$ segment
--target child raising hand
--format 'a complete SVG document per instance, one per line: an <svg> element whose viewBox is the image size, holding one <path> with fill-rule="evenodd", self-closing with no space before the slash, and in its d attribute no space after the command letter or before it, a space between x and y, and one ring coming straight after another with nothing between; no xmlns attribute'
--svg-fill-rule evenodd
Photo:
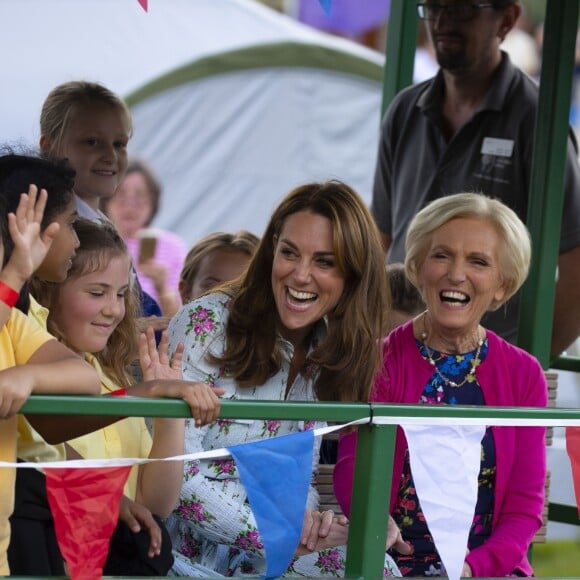
<svg viewBox="0 0 580 580"><path fill-rule="evenodd" d="M0 200L0 234L1 240L0 255L3 267L0 273L0 419L0 461L14 462L16 458L17 425L16 414L31 393L97 394L99 390L98 376L88 364L19 311L14 308L22 287L32 273L44 259L59 229L59 224L51 225L41 233L41 224L46 202L46 191L38 192L36 186L30 186L27 193L22 194L15 212L6 215L3 197ZM10 536L9 517L14 505L15 468L2 468L0 472L0 575L8 575L7 549ZM43 435L51 435L44 430Z"/></svg>

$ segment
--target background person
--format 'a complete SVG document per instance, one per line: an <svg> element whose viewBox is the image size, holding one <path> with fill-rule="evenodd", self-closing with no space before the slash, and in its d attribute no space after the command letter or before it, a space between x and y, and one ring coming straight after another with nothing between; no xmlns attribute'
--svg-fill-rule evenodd
<svg viewBox="0 0 580 580"><path fill-rule="evenodd" d="M523 221L527 218L534 128L538 102L538 87L529 77L512 64L508 55L501 50L501 43L520 17L521 7L517 0L493 0L485 4L462 0L450 0L443 3L429 1L418 4L419 16L425 21L440 69L433 79L405 89L397 95L387 110L382 126L374 184L372 208L390 262L403 262L406 231L414 215L429 202L444 195L465 191L481 191L504 202L516 212ZM555 355L566 349L580 334L580 302L577 298L577 289L580 285L580 170L575 143L570 139L568 143L563 210L551 351ZM485 318L484 324L511 342L517 342L519 294L509 302Z"/></svg>
<svg viewBox="0 0 580 580"><path fill-rule="evenodd" d="M250 261L259 243L259 238L251 232L245 230L241 230L233 234L222 232L211 233L200 240L188 251L180 276L179 291L184 305L222 283L232 281L244 272Z"/></svg>
<svg viewBox="0 0 580 580"><path fill-rule="evenodd" d="M470 193L451 195L431 202L412 219L407 236L405 269L409 278L421 292L427 308L421 315L392 331L384 343L384 367L372 391L371 402L542 407L547 404L547 384L541 367L534 357L507 342L479 323L486 311L499 308L524 283L530 263L531 247L528 231L515 213L502 203L479 194ZM462 575L492 577L533 575L526 555L530 542L542 523L546 472L545 427L488 427L482 442L481 469L479 473L477 503L468 541L468 551ZM439 576L445 574L416 493L404 433L398 429L393 470L388 547L397 542L392 554L403 576ZM335 493L345 514L349 514L357 434L353 432L341 437L339 444L339 459L334 471Z"/></svg>
<svg viewBox="0 0 580 580"><path fill-rule="evenodd" d="M149 229L159 209L161 194L161 185L149 167L141 161L135 160L129 163L123 179L112 197L101 198L101 208L113 223L128 247L142 288L158 302L164 316L172 317L182 305L178 290L179 277L186 255L186 246L182 239L169 231L157 229Z"/></svg>

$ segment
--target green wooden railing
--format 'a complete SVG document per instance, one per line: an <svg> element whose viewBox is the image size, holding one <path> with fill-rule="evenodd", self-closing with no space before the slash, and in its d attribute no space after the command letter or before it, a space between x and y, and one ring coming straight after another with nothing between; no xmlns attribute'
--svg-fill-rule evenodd
<svg viewBox="0 0 580 580"><path fill-rule="evenodd" d="M358 426L358 441L349 536L346 575L350 578L382 578L387 524L391 474L396 428L394 424L373 424L365 423ZM493 418L573 421L580 426L580 409L445 406L324 403L223 401L220 417L241 419L318 420L342 423L373 417L393 418L395 422L413 417L425 419L425 423L446 419L449 424L455 419ZM97 399L79 396L32 396L23 407L23 413L41 413L45 414L161 417L190 417L189 409L184 402L175 400L131 398L107 398Z"/></svg>

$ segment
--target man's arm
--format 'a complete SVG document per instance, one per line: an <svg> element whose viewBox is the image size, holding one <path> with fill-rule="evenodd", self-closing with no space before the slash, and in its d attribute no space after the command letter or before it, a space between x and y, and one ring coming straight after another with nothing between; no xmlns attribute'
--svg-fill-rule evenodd
<svg viewBox="0 0 580 580"><path fill-rule="evenodd" d="M551 350L552 356L556 356L565 350L577 339L580 333L580 246L559 255L558 263L558 279L556 285Z"/></svg>

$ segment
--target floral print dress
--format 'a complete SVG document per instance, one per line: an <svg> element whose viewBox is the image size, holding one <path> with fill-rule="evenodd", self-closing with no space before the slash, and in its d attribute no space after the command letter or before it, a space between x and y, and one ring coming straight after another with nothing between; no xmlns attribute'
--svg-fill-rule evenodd
<svg viewBox="0 0 580 580"><path fill-rule="evenodd" d="M407 449L398 495L392 515L401 530L404 540L411 543L414 549L412 555L404 556L393 550L392 554L403 576L447 576L429 530L417 496L410 467L409 456ZM419 402L423 404L438 404L485 405L485 399L475 376L468 376L475 351L461 355L453 355L431 350L429 354L423 343L417 340L417 345L423 357L427 359L430 353L442 374L460 385L465 378L465 383L459 387L449 387L435 371L424 388ZM493 501L496 469L495 448L492 432L489 426L482 440L482 457L478 483L478 497L473 521L468 540L468 549L474 549L483 543L490 535L493 512ZM488 350L487 338L483 343L479 356L480 362L484 360Z"/></svg>
<svg viewBox="0 0 580 580"><path fill-rule="evenodd" d="M255 576L265 572L266 565L264 548L234 461L230 459L187 461L184 466L184 479L178 504L167 522L173 544L175 563L171 573L177 576ZM205 382L226 389L223 399L276 400L314 401L313 387L316 371L315 367L307 367L305 372L299 373L285 398L289 368L293 353L292 345L280 338L284 357L281 369L263 385L253 388L240 388L224 368L207 360L207 352L221 356L225 348L225 328L228 318L230 298L224 293L212 293L196 300L183 307L169 326L170 349L172 353L180 341L184 343L183 375L185 379ZM185 454L236 445L322 426L313 422L221 419L208 426L197 428L192 420L187 422L185 440ZM293 559L287 571L287 575L310 576L344 576L345 550L342 546ZM318 507L318 493L311 485L307 505L311 510ZM324 335L325 327L322 322L315 330L312 349ZM317 438L313 455L313 474L317 468L320 442Z"/></svg>

